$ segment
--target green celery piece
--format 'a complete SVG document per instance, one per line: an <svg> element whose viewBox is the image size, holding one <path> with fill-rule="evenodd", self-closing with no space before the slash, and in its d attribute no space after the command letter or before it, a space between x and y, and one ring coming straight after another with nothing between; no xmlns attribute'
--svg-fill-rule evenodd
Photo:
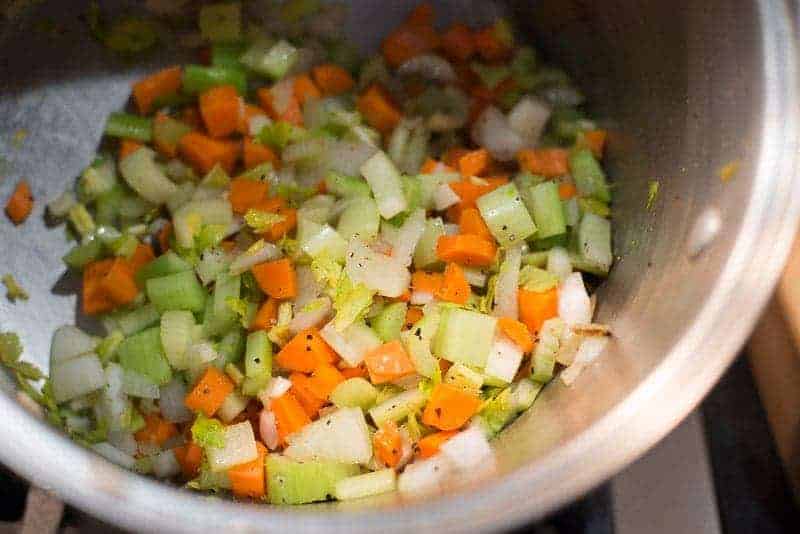
<svg viewBox="0 0 800 534"><path fill-rule="evenodd" d="M341 237L348 240L354 236L358 236L366 242L372 241L378 236L380 224L380 217L377 206L374 200L367 195L353 198L347 200L347 205L340 215L337 230Z"/></svg>
<svg viewBox="0 0 800 534"><path fill-rule="evenodd" d="M585 213L579 225L577 234L578 248L577 254L583 261L578 264L582 267L592 266L582 270L606 276L613 262L613 255L611 245L611 221L591 213Z"/></svg>
<svg viewBox="0 0 800 534"><path fill-rule="evenodd" d="M431 352L432 341L438 330L441 316L438 306L426 312L420 320L408 330L401 333L400 337L418 373L427 378L435 380L440 377L439 361Z"/></svg>
<svg viewBox="0 0 800 534"><path fill-rule="evenodd" d="M417 269L432 269L440 265L440 260L436 251L438 240L444 233L444 223L440 217L426 219L425 224L425 229L416 247L413 258L414 267Z"/></svg>
<svg viewBox="0 0 800 534"><path fill-rule="evenodd" d="M159 143L168 146L176 146L182 137L191 131L191 127L184 123L170 117L165 117L154 122L153 127L153 139L155 143Z"/></svg>
<svg viewBox="0 0 800 534"><path fill-rule="evenodd" d="M566 225L561 201L558 190L558 185L554 182L548 181L539 184L531 188L530 192L531 210L537 228L536 239L544 239L559 235L566 233Z"/></svg>
<svg viewBox="0 0 800 534"><path fill-rule="evenodd" d="M327 190L332 194L343 198L367 196L372 195L368 183L359 177L349 176L331 171L326 177L325 182Z"/></svg>
<svg viewBox="0 0 800 534"><path fill-rule="evenodd" d="M268 337L266 330L261 330L248 334L245 353L245 374L246 378L241 391L246 395L254 396L265 387L267 383L272 377L272 344Z"/></svg>
<svg viewBox="0 0 800 534"><path fill-rule="evenodd" d="M538 341L532 355L532 369L531 380L543 384L549 382L552 378L554 373L556 356L560 346L560 336L565 324L558 318L546 321L538 334Z"/></svg>
<svg viewBox="0 0 800 534"><path fill-rule="evenodd" d="M355 377L346 380L337 385L331 393L330 398L331 402L339 408L352 407L357 407L363 410L369 410L375 404L377 397L377 390L370 382L363 378L359 377Z"/></svg>
<svg viewBox="0 0 800 534"><path fill-rule="evenodd" d="M27 292L22 288L11 274L7 274L2 276L2 283L6 286L8 299L13 302L18 299L23 300L28 300L29 296Z"/></svg>
<svg viewBox="0 0 800 534"><path fill-rule="evenodd" d="M402 327L404 323L408 305L404 302L397 302L384 307L378 315L371 320L371 328L375 331L384 343L399 339Z"/></svg>
<svg viewBox="0 0 800 534"><path fill-rule="evenodd" d="M109 115L106 124L104 134L108 136L135 140L143 142L148 142L152 141L153 131L153 123L152 119L122 112L114 112Z"/></svg>
<svg viewBox="0 0 800 534"><path fill-rule="evenodd" d="M497 321L494 317L471 311L457 308L446 308L443 312L434 342L434 354L454 363L461 363L473 367L481 368L485 366L494 335Z"/></svg>
<svg viewBox="0 0 800 534"><path fill-rule="evenodd" d="M235 328L224 335L217 348L217 351L226 364L238 362L241 359L245 349L246 337L242 329Z"/></svg>
<svg viewBox="0 0 800 534"><path fill-rule="evenodd" d="M193 95L199 94L206 91L211 88L223 85L234 85L241 96L247 94L247 78L245 72L240 69L216 66L208 67L197 65L185 65L182 83L182 90L186 93Z"/></svg>
<svg viewBox="0 0 800 534"><path fill-rule="evenodd" d="M192 270L192 266L179 256L172 251L168 252L160 256L143 267L136 273L136 280L138 284L143 285L150 279Z"/></svg>
<svg viewBox="0 0 800 534"><path fill-rule="evenodd" d="M482 217L493 235L503 247L508 247L521 243L536 232L537 228L520 196L518 189L512 182L478 198L477 205Z"/></svg>
<svg viewBox="0 0 800 534"><path fill-rule="evenodd" d="M262 44L257 43L252 47L242 56L241 61L251 69L260 74L268 77L274 80L278 80L284 77L298 59L298 50L287 41L281 40L267 49Z"/></svg>
<svg viewBox="0 0 800 534"><path fill-rule="evenodd" d="M200 312L204 309L206 297L206 291L199 283L193 270L181 272L147 280L145 285L148 298L160 313L171 310L186 310L194 312Z"/></svg>
<svg viewBox="0 0 800 534"><path fill-rule="evenodd" d="M548 251L539 251L537 252L531 252L523 256L522 261L523 265L530 265L535 267L544 268L546 267L548 259Z"/></svg>
<svg viewBox="0 0 800 534"><path fill-rule="evenodd" d="M74 246L62 259L70 268L77 269L82 269L87 264L100 258L102 254L103 250L102 244L99 239L93 238L82 244Z"/></svg>
<svg viewBox="0 0 800 534"><path fill-rule="evenodd" d="M484 430L490 439L498 434L504 428L514 420L519 413L511 399L510 388L505 388L498 394L484 404L479 413L480 421Z"/></svg>
<svg viewBox="0 0 800 534"><path fill-rule="evenodd" d="M334 494L336 483L340 480L360 473L360 466L320 460L303 462L298 462L277 454L271 454L267 456L266 465L268 496L271 504L300 504L327 500L329 496Z"/></svg>
<svg viewBox="0 0 800 534"><path fill-rule="evenodd" d="M241 291L241 277L229 275L226 271L217 276L211 303L210 313L204 319L204 327L207 334L212 335L221 335L226 333L237 325L238 321L238 314L229 306L228 299L239 299Z"/></svg>
<svg viewBox="0 0 800 534"><path fill-rule="evenodd" d="M383 400L379 396L377 400L378 404L373 407L369 410L369 414L376 426L380 426L384 423L391 421L397 422L405 418L410 414L422 408L427 400L427 395L418 389L411 389L397 394Z"/></svg>
<svg viewBox="0 0 800 534"><path fill-rule="evenodd" d="M112 314L119 328L124 335L129 336L139 332L159 322L160 320L160 315L153 304L147 304L124 313L118 313Z"/></svg>
<svg viewBox="0 0 800 534"><path fill-rule="evenodd" d="M159 327L153 327L127 338L118 346L117 353L120 365L124 369L139 373L159 385L166 385L172 379L172 372L162 348Z"/></svg>
<svg viewBox="0 0 800 534"><path fill-rule="evenodd" d="M198 15L198 24L202 37L214 43L228 43L238 41L241 37L242 20L241 3L237 2L231 2L227 3L222 3L206 5L201 8Z"/></svg>
<svg viewBox="0 0 800 534"><path fill-rule="evenodd" d="M558 286L560 280L558 276L543 269L530 265L526 265L520 270L519 281L519 285L528 291L539 292L544 292Z"/></svg>
<svg viewBox="0 0 800 534"><path fill-rule="evenodd" d="M239 59L245 50L245 46L239 42L234 43L216 43L211 46L211 66L238 69L244 68Z"/></svg>
<svg viewBox="0 0 800 534"><path fill-rule="evenodd" d="M582 196L591 197L606 203L611 202L611 196L604 171L589 150L583 149L574 151L569 155L569 166L578 190Z"/></svg>
<svg viewBox="0 0 800 534"><path fill-rule="evenodd" d="M192 439L196 444L205 449L210 447L217 448L223 448L225 445L225 428L218 420L206 417L203 413L199 413L191 428Z"/></svg>

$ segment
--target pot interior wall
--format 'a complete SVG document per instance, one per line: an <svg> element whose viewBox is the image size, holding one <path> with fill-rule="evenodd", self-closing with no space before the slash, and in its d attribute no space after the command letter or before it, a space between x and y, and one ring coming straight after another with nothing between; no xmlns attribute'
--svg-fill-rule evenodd
<svg viewBox="0 0 800 534"><path fill-rule="evenodd" d="M558 465L546 461L616 409L620 421L637 410L650 411L666 433L671 425L658 420L659 407L674 399L651 396L634 408L624 402L665 360L693 323L729 257L751 200L752 177L761 148L762 114L761 38L757 6L748 2L641 2L634 0L611 0L603 3L572 0L495 3L451 0L439 2L441 22L457 19L472 23L488 20L496 13L508 13L553 60L572 71L589 97L592 112L610 132L607 164L614 182L614 241L618 261L608 281L599 289L598 321L611 324L615 336L608 350L569 389L557 381L546 388L538 403L497 441L503 473L525 466L548 466L552 477L559 477ZM130 81L155 67L174 63L181 53L167 48L141 65L111 58L98 44L90 40L74 14L83 11L78 2L51 2L24 19L28 25L47 13L66 27L63 35L29 30L30 26L7 24L0 49L0 147L8 162L0 188L0 198L6 198L18 178L28 178L37 201L34 215L24 226L14 229L3 216L0 226L4 254L0 255L0 272L13 272L31 292L31 300L21 305L0 301L0 329L20 332L29 358L46 368L50 335L57 326L74 321L76 280L67 275L59 258L68 248L62 228L47 228L42 217L45 202L68 186L93 157L107 114L127 102ZM415 2L361 0L353 3L348 28L363 47L373 46ZM692 229L699 218L712 226L718 220L723 231L694 258ZM739 171L728 183L720 180L719 167L738 160ZM646 209L650 181L657 181L661 188L652 209ZM716 358L714 345L691 358ZM601 462L610 449L600 449L589 461ZM527 488L531 495L548 490L543 486ZM674 372L666 378L681 380ZM620 449L627 437L620 434Z"/></svg>

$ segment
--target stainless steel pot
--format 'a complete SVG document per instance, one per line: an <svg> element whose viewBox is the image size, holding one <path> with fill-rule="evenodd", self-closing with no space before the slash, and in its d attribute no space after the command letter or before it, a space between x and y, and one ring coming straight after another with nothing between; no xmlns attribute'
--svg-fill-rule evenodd
<svg viewBox="0 0 800 534"><path fill-rule="evenodd" d="M508 2L504 3L440 1L442 16L474 21L506 9L558 61L572 70L610 130L609 167L615 182L615 247L620 260L600 293L599 321L611 323L615 336L610 348L570 389L557 382L549 386L530 412L513 425L497 442L502 474L489 483L424 502L400 504L394 500L283 509L237 504L184 492L123 471L74 444L23 410L10 396L0 395L0 460L36 484L109 521L135 530L324 531L338 532L479 531L504 528L540 517L614 474L669 432L712 386L742 344L776 280L798 222L798 77L793 6L781 1L642 2L637 0ZM21 332L28 358L46 367L50 334L57 325L73 321L73 286L58 258L66 249L62 230L46 228L41 217L45 201L59 193L90 160L101 133L104 115L126 103L130 79L166 61L167 50L147 66L134 66L109 57L86 37L75 15L83 10L73 2L52 2L36 9L34 18L17 8L0 30L0 142L8 162L0 188L0 198L6 198L18 177L30 179L37 201L35 216L19 229L0 221L0 272L14 272L33 295L23 304L0 303L0 329ZM410 1L356 1L347 26L363 45L370 45L408 10ZM43 12L68 29L63 35L29 29ZM652 212L646 208L648 181L659 180L660 192ZM719 168L735 160L739 169L729 181L721 181Z"/></svg>

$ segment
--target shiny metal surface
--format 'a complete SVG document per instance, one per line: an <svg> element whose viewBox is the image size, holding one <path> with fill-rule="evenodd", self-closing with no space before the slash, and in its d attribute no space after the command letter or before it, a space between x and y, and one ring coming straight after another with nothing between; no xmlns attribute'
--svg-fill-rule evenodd
<svg viewBox="0 0 800 534"><path fill-rule="evenodd" d="M40 486L105 519L135 530L180 531L196 530L257 531L404 532L427 529L443 532L496 530L540 517L614 474L675 427L715 382L742 344L773 287L788 250L800 213L797 149L800 132L795 24L788 4L777 1L640 2L635 0L510 2L506 3L444 1L442 18L480 19L505 8L537 38L545 50L574 73L610 132L609 167L615 182L615 246L619 261L600 295L599 320L611 323L615 338L609 349L569 388L554 382L531 409L496 442L502 474L481 487L462 490L421 503L375 502L280 509L232 503L184 492L123 471L75 445L29 415L10 396L0 395L0 460ZM17 230L3 217L0 221L0 272L14 272L32 296L21 305L0 301L0 329L18 330L26 346L26 358L46 367L50 334L56 326L74 320L74 286L58 259L67 248L61 228L48 228L41 219L45 202L60 192L91 159L101 134L104 115L126 103L130 79L175 57L166 49L146 65L131 65L112 58L83 35L76 2L52 2L35 10L52 15L68 29L60 36L29 30L30 17L1 22L0 36L0 152L8 161L0 175L0 198L5 199L19 178L29 178L38 201L32 218ZM347 28L367 47L407 11L410 1L356 1ZM661 190L654 211L645 209L649 180L660 180ZM719 178L719 167L739 160L739 171L726 183Z"/></svg>

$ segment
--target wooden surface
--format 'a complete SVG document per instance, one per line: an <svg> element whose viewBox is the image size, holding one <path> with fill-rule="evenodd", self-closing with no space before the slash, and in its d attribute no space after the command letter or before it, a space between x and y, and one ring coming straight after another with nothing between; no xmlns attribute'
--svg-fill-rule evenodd
<svg viewBox="0 0 800 534"><path fill-rule="evenodd" d="M748 345L750 362L763 404L775 438L778 450L797 497L800 502L800 237L794 244L792 253L779 286L754 331Z"/></svg>

